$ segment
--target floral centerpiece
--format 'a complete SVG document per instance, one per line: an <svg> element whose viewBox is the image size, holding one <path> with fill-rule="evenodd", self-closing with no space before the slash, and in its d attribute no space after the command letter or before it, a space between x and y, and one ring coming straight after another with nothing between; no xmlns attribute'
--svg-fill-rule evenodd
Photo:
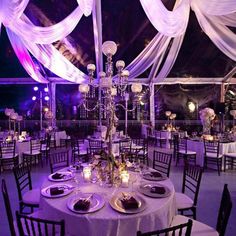
<svg viewBox="0 0 236 236"><path fill-rule="evenodd" d="M212 119L213 121L215 117L215 113L213 109L207 107L203 109L199 112L202 125L203 125L203 133L206 134L210 134L211 124L212 126Z"/></svg>

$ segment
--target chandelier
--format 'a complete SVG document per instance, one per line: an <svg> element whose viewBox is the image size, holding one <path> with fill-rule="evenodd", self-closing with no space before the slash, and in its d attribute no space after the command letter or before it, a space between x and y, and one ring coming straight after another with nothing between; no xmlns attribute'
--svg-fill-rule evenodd
<svg viewBox="0 0 236 236"><path fill-rule="evenodd" d="M119 60L116 62L117 76L113 76L113 63L112 58L115 54L117 50L117 46L115 42L111 41L107 41L102 44L102 51L107 59L105 65L105 71L98 72L99 78L98 83L94 78L94 73L96 69L94 64L87 64L88 77L88 81L84 84L79 84L79 91L83 96L83 100L82 104L87 111L91 111L98 108L104 112L105 112L107 120L107 133L106 138L111 143L113 129L117 120L115 113L115 109L118 105L124 109L126 113L125 117L126 119L125 132L127 136L127 112L132 111L136 109L137 102L134 98L134 105L132 109L128 109L129 92L127 92L129 83L128 84L129 71L124 69L125 67L125 63L123 60ZM93 98L95 95L95 88L98 87L101 92L101 96L105 102L102 102L102 99L98 99L98 100L94 107L90 108L86 106L86 100L89 93ZM142 92L142 84L138 83L132 83L131 86L131 90L134 95L135 99L139 93ZM125 101L125 106L120 103L116 103L114 98L118 95ZM101 113L99 118L101 120Z"/></svg>

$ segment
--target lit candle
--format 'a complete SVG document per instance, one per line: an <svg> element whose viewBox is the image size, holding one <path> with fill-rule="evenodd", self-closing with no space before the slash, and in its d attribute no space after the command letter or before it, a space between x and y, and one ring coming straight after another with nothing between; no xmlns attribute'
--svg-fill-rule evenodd
<svg viewBox="0 0 236 236"><path fill-rule="evenodd" d="M129 183L129 173L126 171L122 171L120 175L122 184L122 187L128 187Z"/></svg>
<svg viewBox="0 0 236 236"><path fill-rule="evenodd" d="M83 168L83 175L85 182L89 182L91 178L91 168L87 166Z"/></svg>

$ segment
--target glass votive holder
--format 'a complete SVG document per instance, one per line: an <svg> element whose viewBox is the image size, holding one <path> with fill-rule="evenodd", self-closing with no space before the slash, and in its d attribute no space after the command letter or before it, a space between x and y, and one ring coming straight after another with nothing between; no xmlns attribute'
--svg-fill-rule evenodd
<svg viewBox="0 0 236 236"><path fill-rule="evenodd" d="M128 187L129 185L129 173L126 171L122 171L120 175L121 181L121 186L124 187Z"/></svg>
<svg viewBox="0 0 236 236"><path fill-rule="evenodd" d="M92 172L91 174L91 168L89 166L85 166L83 169L83 177L85 182L90 182L91 176Z"/></svg>

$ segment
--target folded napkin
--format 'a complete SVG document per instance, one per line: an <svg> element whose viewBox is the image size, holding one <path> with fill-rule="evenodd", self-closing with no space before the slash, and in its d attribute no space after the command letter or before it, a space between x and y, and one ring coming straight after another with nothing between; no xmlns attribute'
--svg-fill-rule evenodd
<svg viewBox="0 0 236 236"><path fill-rule="evenodd" d="M158 172L150 172L150 176L153 177L162 177L162 174Z"/></svg>
<svg viewBox="0 0 236 236"><path fill-rule="evenodd" d="M151 187L150 191L151 193L164 194L166 191L164 187L156 186L152 186L154 187Z"/></svg>
<svg viewBox="0 0 236 236"><path fill-rule="evenodd" d="M137 209L139 206L137 200L135 198L131 196L132 197L125 197L121 199L122 204L125 210L126 208L126 210L133 209Z"/></svg>
<svg viewBox="0 0 236 236"><path fill-rule="evenodd" d="M87 211L89 209L90 205L90 201L86 199L81 199L75 203L73 207L75 209L73 210L81 211L79 210Z"/></svg>
<svg viewBox="0 0 236 236"><path fill-rule="evenodd" d="M56 173L51 176L53 180L54 179L62 179L65 175L64 174Z"/></svg>
<svg viewBox="0 0 236 236"><path fill-rule="evenodd" d="M54 187L50 188L50 195L53 195L51 196L56 195L63 194L64 192L64 190L60 187Z"/></svg>

